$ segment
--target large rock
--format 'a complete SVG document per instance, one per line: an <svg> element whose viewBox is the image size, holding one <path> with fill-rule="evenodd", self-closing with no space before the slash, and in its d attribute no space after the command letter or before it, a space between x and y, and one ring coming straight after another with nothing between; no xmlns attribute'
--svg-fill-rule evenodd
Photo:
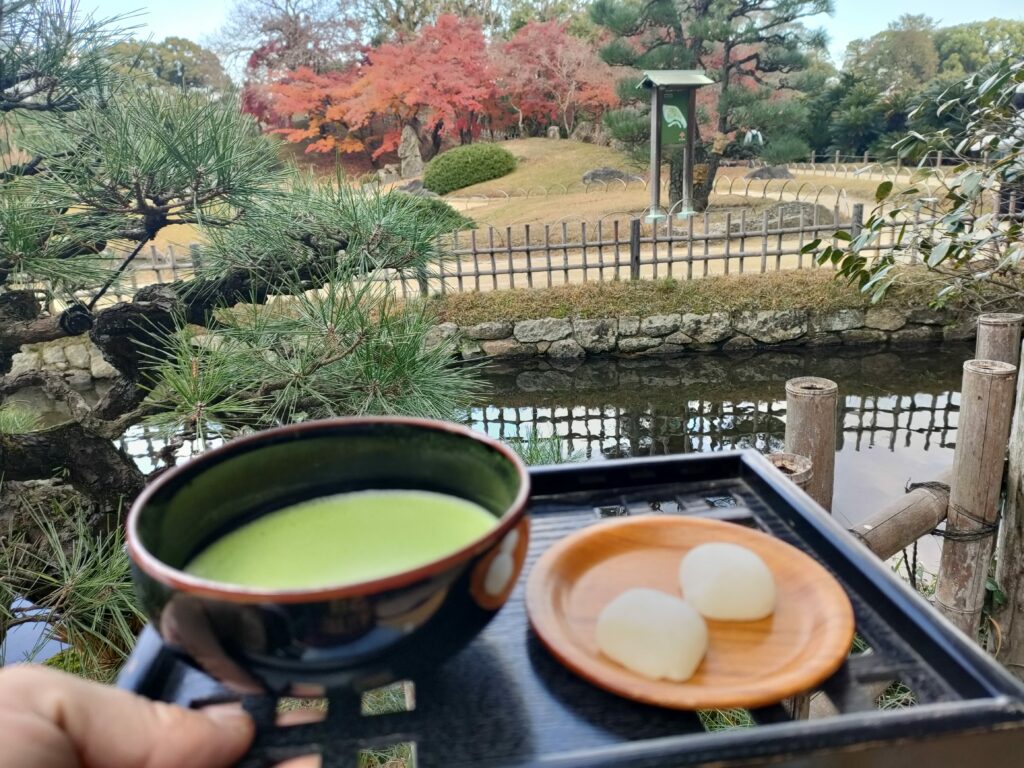
<svg viewBox="0 0 1024 768"><path fill-rule="evenodd" d="M757 347L757 343L754 339L744 335L736 335L725 342L721 348L725 351L735 351L751 349Z"/></svg>
<svg viewBox="0 0 1024 768"><path fill-rule="evenodd" d="M613 168L603 167L589 170L583 174L582 179L583 183L588 185L598 183L623 182L627 184L631 182L642 182L643 178L635 174Z"/></svg>
<svg viewBox="0 0 1024 768"><path fill-rule="evenodd" d="M662 344L662 339L652 337L637 336L633 337L621 338L618 343L619 352L630 353L642 352L657 347Z"/></svg>
<svg viewBox="0 0 1024 768"><path fill-rule="evenodd" d="M719 342L731 335L732 329L728 314L723 312L718 312L704 315L690 313L682 314L680 320L679 331L698 343L711 344Z"/></svg>
<svg viewBox="0 0 1024 768"><path fill-rule="evenodd" d="M547 356L554 359L574 359L584 357L586 353L583 347L572 338L568 338L557 341L551 343L546 352Z"/></svg>
<svg viewBox="0 0 1024 768"><path fill-rule="evenodd" d="M119 375L117 371L98 351L91 356L90 372L93 379L114 379Z"/></svg>
<svg viewBox="0 0 1024 768"><path fill-rule="evenodd" d="M735 330L765 344L774 344L792 340L804 335L808 330L807 312L802 310L778 310L776 311L746 311L737 313L733 319L733 326Z"/></svg>
<svg viewBox="0 0 1024 768"><path fill-rule="evenodd" d="M78 369L89 369L90 365L90 352L87 346L83 343L76 343L65 346L64 353L67 360L71 367Z"/></svg>
<svg viewBox="0 0 1024 768"><path fill-rule="evenodd" d="M533 343L543 341L555 341L563 339L572 334L572 325L570 320L554 318L543 318L543 319L519 321L515 324L514 333L515 339L524 343Z"/></svg>
<svg viewBox="0 0 1024 768"><path fill-rule="evenodd" d="M656 315L643 318L640 325L640 334L647 336L655 336L659 337L671 334L679 328L680 314L669 314L667 315Z"/></svg>
<svg viewBox="0 0 1024 768"><path fill-rule="evenodd" d="M397 152L400 162L400 174L403 179L421 175L424 168L424 163L422 158L418 134L411 126L405 125L402 130L401 137Z"/></svg>
<svg viewBox="0 0 1024 768"><path fill-rule="evenodd" d="M906 313L889 308L879 307L873 307L867 311L865 319L865 326L873 329L885 331L894 331L903 327L907 322Z"/></svg>
<svg viewBox="0 0 1024 768"><path fill-rule="evenodd" d="M546 133L547 138L557 140L561 138L561 134L560 129L556 126L548 126Z"/></svg>
<svg viewBox="0 0 1024 768"><path fill-rule="evenodd" d="M618 319L618 332L620 336L628 337L637 335L640 328L640 318L637 316L623 316Z"/></svg>
<svg viewBox="0 0 1024 768"><path fill-rule="evenodd" d="M41 356L38 352L31 351L27 352L20 352L13 355L11 359L11 368L8 376L13 377L26 373L34 372L40 370L42 366L42 360Z"/></svg>
<svg viewBox="0 0 1024 768"><path fill-rule="evenodd" d="M443 323L430 328L425 335L424 340L424 348L428 349L432 349L452 338L458 333L459 329L457 325L453 323Z"/></svg>
<svg viewBox="0 0 1024 768"><path fill-rule="evenodd" d="M812 319L812 325L815 330L826 332L835 332L855 329L865 326L865 311L857 309L841 309L814 315Z"/></svg>
<svg viewBox="0 0 1024 768"><path fill-rule="evenodd" d="M597 354L615 351L617 338L617 319L575 319L573 325L575 338L581 347L588 352Z"/></svg>
<svg viewBox="0 0 1024 768"><path fill-rule="evenodd" d="M481 347L488 356L498 359L519 359L531 357L536 354L536 347L531 344L524 344L514 339L502 339L502 340L481 341Z"/></svg>
<svg viewBox="0 0 1024 768"><path fill-rule="evenodd" d="M66 367L67 360L63 348L57 345L48 345L42 348L42 360L45 367L52 368L63 366Z"/></svg>
<svg viewBox="0 0 1024 768"><path fill-rule="evenodd" d="M478 340L493 340L507 338L512 335L513 327L512 323L507 321L489 321L483 323L463 328L462 333L466 338Z"/></svg>
<svg viewBox="0 0 1024 768"><path fill-rule="evenodd" d="M908 322L912 323L932 325L941 325L949 321L952 317L952 313L945 309L935 309L927 307L913 308L907 312L907 318Z"/></svg>
<svg viewBox="0 0 1024 768"><path fill-rule="evenodd" d="M470 339L462 339L459 343L459 352L463 360L474 360L485 356L485 352L478 341Z"/></svg>
<svg viewBox="0 0 1024 768"><path fill-rule="evenodd" d="M941 332L939 328L929 325L920 325L916 326L910 326L891 333L889 339L891 344L899 346L913 346L926 343L941 338Z"/></svg>
<svg viewBox="0 0 1024 768"><path fill-rule="evenodd" d="M747 174L744 178L751 179L769 180L774 179L793 179L792 174L783 166L765 166L756 169Z"/></svg>
<svg viewBox="0 0 1024 768"><path fill-rule="evenodd" d="M611 137L600 121L595 122L587 121L578 121L570 136L571 139L585 143L589 143L601 146L608 146L611 141Z"/></svg>

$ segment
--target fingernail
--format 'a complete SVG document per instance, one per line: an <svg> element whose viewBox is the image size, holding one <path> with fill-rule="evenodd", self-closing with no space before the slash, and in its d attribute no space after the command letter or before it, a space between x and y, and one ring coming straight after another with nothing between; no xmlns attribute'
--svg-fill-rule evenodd
<svg viewBox="0 0 1024 768"><path fill-rule="evenodd" d="M246 733L252 732L254 724L250 716L236 705L230 704L208 706L202 709L201 713L217 723L219 728L226 728Z"/></svg>

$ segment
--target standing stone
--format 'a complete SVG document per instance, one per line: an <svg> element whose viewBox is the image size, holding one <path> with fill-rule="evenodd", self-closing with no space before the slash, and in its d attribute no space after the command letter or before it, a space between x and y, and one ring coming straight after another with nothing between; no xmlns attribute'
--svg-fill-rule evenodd
<svg viewBox="0 0 1024 768"><path fill-rule="evenodd" d="M560 129L556 126L549 126L547 130L546 135L548 139L560 139L561 137Z"/></svg>
<svg viewBox="0 0 1024 768"><path fill-rule="evenodd" d="M419 138L415 130L407 124L402 130L399 146L397 151L400 161L400 174L402 179L418 176L423 173L424 163L421 155Z"/></svg>

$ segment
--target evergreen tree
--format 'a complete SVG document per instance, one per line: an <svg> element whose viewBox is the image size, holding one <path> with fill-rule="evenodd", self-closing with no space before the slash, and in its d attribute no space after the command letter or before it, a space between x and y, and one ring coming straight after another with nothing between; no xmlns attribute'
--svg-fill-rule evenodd
<svg viewBox="0 0 1024 768"><path fill-rule="evenodd" d="M609 31L614 38L602 51L607 63L639 69L704 69L717 84L704 90L695 139L699 172L695 177L694 202L697 210L705 209L721 159L737 147L744 129L756 129L768 138L794 133L791 126L805 118L802 104L776 96L790 87L789 78L808 66L808 54L824 48L825 36L821 31L806 28L801 21L832 10L831 0L656 0L639 4L628 0L596 0L590 10L593 21ZM607 116L607 125L616 139L638 148L647 138L647 95L635 90L636 81L623 80L619 88L624 108ZM669 154L671 203L682 197L682 156L676 152Z"/></svg>
<svg viewBox="0 0 1024 768"><path fill-rule="evenodd" d="M116 510L140 491L145 476L113 443L129 427L144 421L161 425L177 441L231 436L242 430L319 416L372 412L399 412L449 418L475 387L469 373L448 367L449 346L424 349L428 318L395 302L384 274L422 271L439 256L439 239L448 225L409 195L360 195L342 184L314 183L281 165L274 140L262 134L233 98L216 98L205 92L147 88L118 80L105 54L117 40L109 28L80 15L74 6L37 0L4 5L0 68L16 86L0 93L0 107L22 161L3 171L0 192L0 375L22 344L87 335L120 374L110 391L91 405L57 373L21 372L0 377L0 397L38 386L66 404L72 419L51 429L0 429L0 473L7 493L11 482L59 475L103 509ZM134 260L167 226L194 225L207 243L193 279L142 287L130 301L114 302L108 296ZM262 306L275 296L275 312Z"/></svg>

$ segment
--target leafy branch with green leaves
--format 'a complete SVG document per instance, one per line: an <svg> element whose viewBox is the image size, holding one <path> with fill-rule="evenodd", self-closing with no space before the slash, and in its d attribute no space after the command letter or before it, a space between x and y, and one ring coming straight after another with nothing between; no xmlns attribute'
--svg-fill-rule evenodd
<svg viewBox="0 0 1024 768"><path fill-rule="evenodd" d="M1024 70L1024 61L1007 61L969 77L934 100L923 103L916 109L942 114L954 109L963 113L963 127L955 130L945 128L928 134L912 133L894 147L903 156L923 156L939 152L957 162L953 168L921 168L910 187L897 189L890 180L879 185L875 196L877 205L858 231L840 230L832 235L837 243L823 246L820 239L808 244L803 251L814 254L819 263L834 263L840 276L858 285L877 303L892 286L909 281L922 282L933 288L935 304L955 303L986 311L1017 304L1024 298L1024 272L1020 269L1024 250ZM924 269L907 270L910 264L922 264ZM880 245L890 233L892 243Z"/></svg>

